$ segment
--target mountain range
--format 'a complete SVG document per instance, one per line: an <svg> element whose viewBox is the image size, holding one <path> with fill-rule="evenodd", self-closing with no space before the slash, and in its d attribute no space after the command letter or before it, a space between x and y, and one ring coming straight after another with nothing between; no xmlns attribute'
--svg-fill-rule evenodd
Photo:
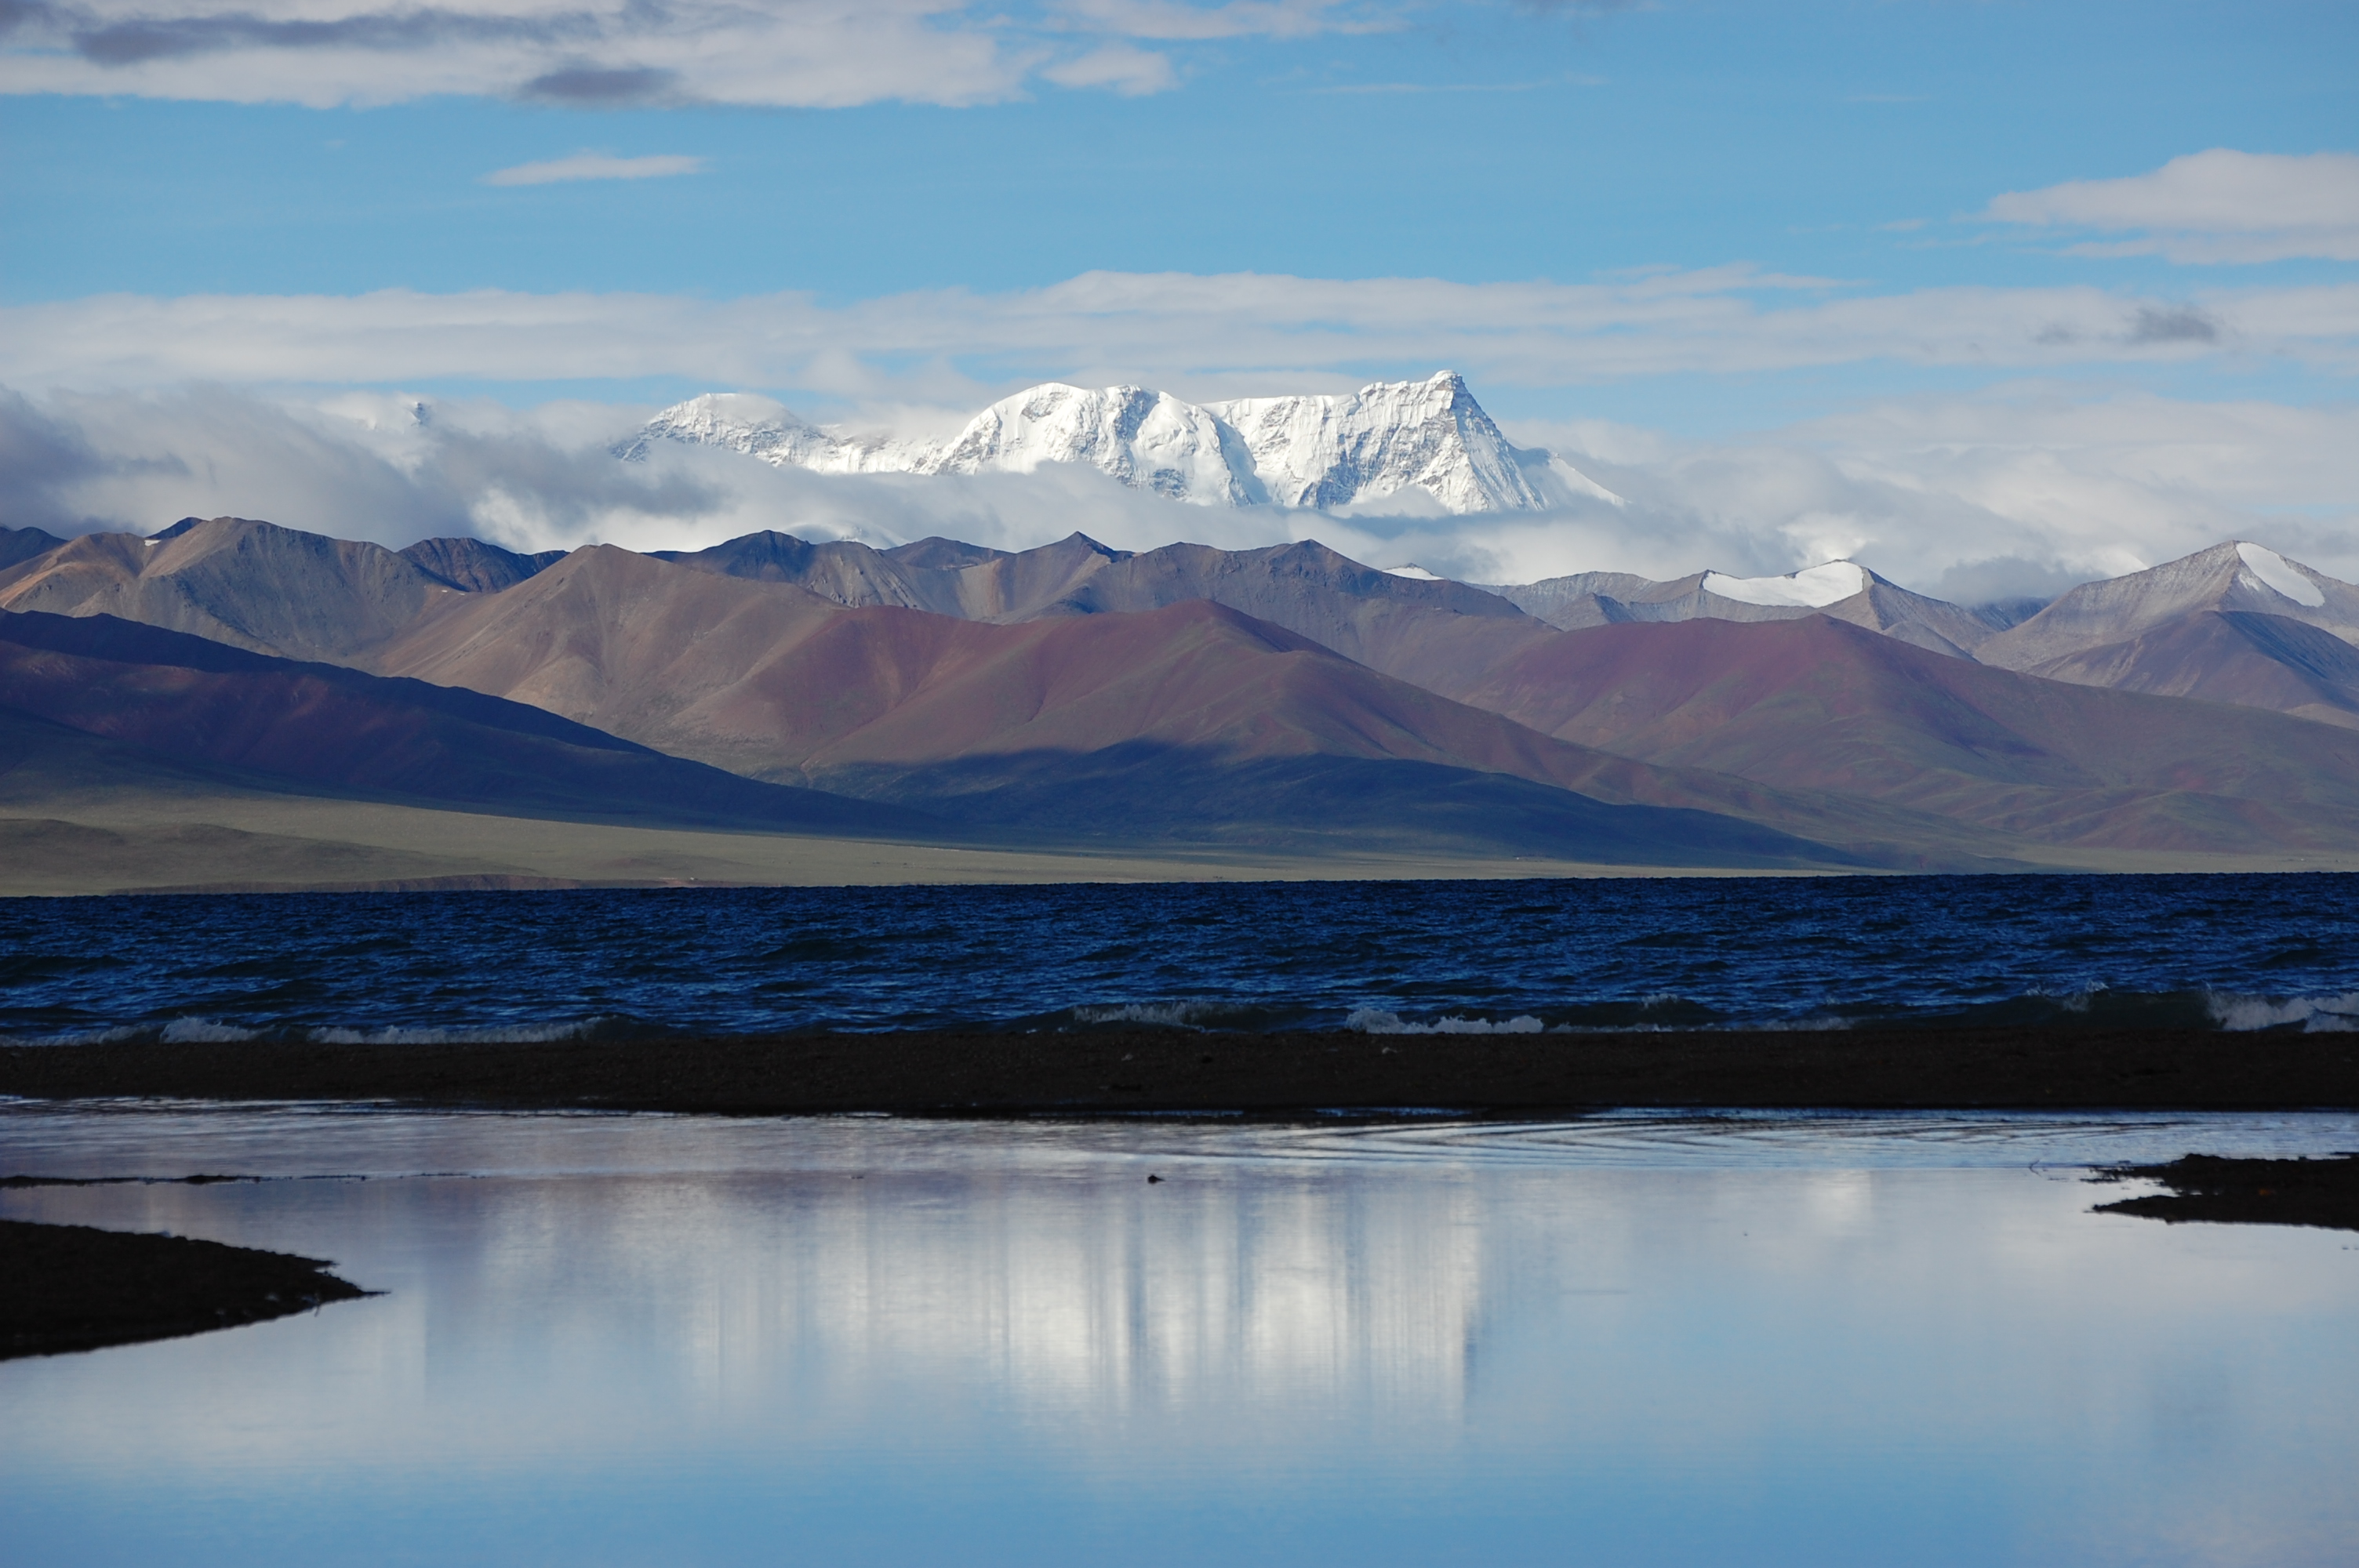
<svg viewBox="0 0 2359 1568"><path fill-rule="evenodd" d="M946 441L912 440L822 428L766 400L733 394L705 394L664 410L615 452L625 460L643 461L663 442L718 447L770 463L829 473L972 474L1029 471L1059 462L1091 466L1130 487L1200 505L1265 505L1330 510L1406 502L1451 514L1540 510L1582 497L1619 501L1576 468L1546 451L1513 448L1455 372L1443 371L1422 382L1375 383L1349 395L1298 395L1194 405L1160 391L1132 386L1093 389L1047 383L991 404Z"/></svg>
<svg viewBox="0 0 2359 1568"><path fill-rule="evenodd" d="M474 539L431 539L397 551L237 518L188 519L153 536L0 537L0 740L27 755L69 733L158 764L227 769L295 794L373 796L497 815L920 842L1113 848L1156 844L1300 856L1414 854L1675 867L1973 868L2359 854L2359 590L2247 543L2077 589L2020 622L1913 594L1848 561L1770 579L1707 572L1667 583L1603 573L1498 589L1372 568L1312 542L1234 552L1183 544L1132 554L1077 535L1022 553L930 538L890 548L757 533L700 552L523 554Z"/></svg>

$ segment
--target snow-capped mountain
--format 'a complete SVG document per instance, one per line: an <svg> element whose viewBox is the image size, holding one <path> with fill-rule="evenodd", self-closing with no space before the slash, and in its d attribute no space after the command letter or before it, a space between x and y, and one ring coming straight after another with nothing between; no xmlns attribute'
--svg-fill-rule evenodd
<svg viewBox="0 0 2359 1568"><path fill-rule="evenodd" d="M2209 611L2257 613L2306 623L2350 643L2359 643L2359 589L2253 542L2232 540L2146 570L2077 587L2029 619L1992 642L1983 659L2009 668L2028 669L2091 649L2121 643L2190 614Z"/></svg>
<svg viewBox="0 0 2359 1568"><path fill-rule="evenodd" d="M1127 485L1201 505L1266 504L1326 509L1405 503L1454 514L1543 509L1582 498L1621 500L1549 452L1514 449L1455 373L1444 371L1422 382L1377 383L1349 395L1303 395L1194 406L1159 391L1127 386L1094 390L1046 383L989 406L948 443L906 442L817 427L766 399L708 394L666 410L616 453L627 460L644 460L658 439L723 447L773 463L828 472L1025 473L1052 463L1088 463Z"/></svg>
<svg viewBox="0 0 2359 1568"><path fill-rule="evenodd" d="M1212 411L1153 390L1125 386L1093 391L1051 382L989 406L915 472L1028 472L1050 462L1089 463L1133 488L1203 504L1244 505L1267 500L1244 443Z"/></svg>
<svg viewBox="0 0 2359 1568"><path fill-rule="evenodd" d="M1540 509L1548 503L1526 477L1516 453L1455 373L1444 371L1424 382L1375 383L1348 396L1309 395L1237 400L1209 406L1209 412L1239 434L1270 500L1286 506L1324 509L1385 500L1411 489L1422 491L1451 514Z"/></svg>
<svg viewBox="0 0 2359 1568"><path fill-rule="evenodd" d="M749 455L777 467L798 467L835 473L925 471L922 465L937 455L932 444L896 440L879 436L845 434L814 426L770 399L737 394L705 394L663 410L629 442L614 449L623 460L644 461L658 439L718 447Z"/></svg>
<svg viewBox="0 0 2359 1568"><path fill-rule="evenodd" d="M1632 574L1600 571L1488 589L1536 617L1567 631L1626 622L1681 622L1699 619L1757 622L1798 619L1825 613L1945 654L1971 658L1997 628L1971 610L1910 592L1853 561L1835 560L1781 576L1742 578L1709 570L1664 582Z"/></svg>

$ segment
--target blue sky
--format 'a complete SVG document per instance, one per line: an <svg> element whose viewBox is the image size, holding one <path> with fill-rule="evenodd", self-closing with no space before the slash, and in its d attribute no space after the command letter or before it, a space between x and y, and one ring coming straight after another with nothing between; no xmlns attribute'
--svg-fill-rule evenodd
<svg viewBox="0 0 2359 1568"><path fill-rule="evenodd" d="M1038 378L1131 380L1210 396L1464 368L1495 414L1538 428L1602 422L1680 441L1723 441L1946 401L2347 409L2359 351L2359 213L2344 211L2359 132L2359 8L2344 4L2031 4L1953 0L1572 5L1073 0L1012 13L934 0L785 0L734 10L712 1L469 0L427 12L364 0L74 0L27 6L0 49L0 305L18 350L0 349L0 382L29 396L218 384L269 392L364 386L533 406L555 398L652 403L717 385L766 390L824 416L958 409ZM2169 167L2214 148L2288 160L2229 168L2241 210L2189 209ZM2336 476L2271 497L2221 502L2343 524L2354 497ZM660 175L488 184L486 179L588 156ZM1318 285L1273 294L1240 274Z"/></svg>

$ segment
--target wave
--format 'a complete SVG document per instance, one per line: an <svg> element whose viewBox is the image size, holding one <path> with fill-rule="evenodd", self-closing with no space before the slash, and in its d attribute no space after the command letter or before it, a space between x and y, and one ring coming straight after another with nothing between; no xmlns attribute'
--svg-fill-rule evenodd
<svg viewBox="0 0 2359 1568"><path fill-rule="evenodd" d="M1083 1004L1013 1018L842 1020L834 1028L1031 1030L1158 1028L1257 1033L1341 1029L1370 1035L1506 1035L1640 1033L2030 1028L2214 1030L2225 1033L2278 1031L2321 1033L2359 1032L2359 991L2309 995L2269 995L2221 989L2146 992L2092 983L1961 1003L1946 999L1913 1006L1831 1000L1754 1008L1728 999L1716 1005L1672 991L1572 1002L1515 996L1492 1001L1433 1000L1413 1010L1387 998L1339 1007L1310 996ZM52 1047L120 1044L214 1045L250 1042L339 1046L466 1046L635 1039L682 1033L723 1035L829 1026L827 1020L773 1021L749 1016L737 1028L706 1029L624 1014L492 1022L460 1016L448 1022L335 1023L277 1022L249 1014L241 1022L190 1013L159 1020L23 1034L0 1033L0 1047Z"/></svg>
<svg viewBox="0 0 2359 1568"><path fill-rule="evenodd" d="M2359 991L2330 997L2294 997L2286 999L2211 992L2206 998L2211 1016L2223 1031L2242 1033L2299 1024L2303 1033L2341 1033L2359 1031Z"/></svg>
<svg viewBox="0 0 2359 1568"><path fill-rule="evenodd" d="M1536 1016L1525 1014L1496 1022L1448 1014L1430 1023L1404 1021L1396 1012L1365 1007L1352 1011L1344 1022L1347 1029L1372 1034L1407 1035L1419 1034L1523 1034L1550 1032L1550 1026ZM1559 1024L1551 1032L1571 1033L1569 1026Z"/></svg>
<svg viewBox="0 0 2359 1568"><path fill-rule="evenodd" d="M606 1020L596 1018L582 1021L466 1029L423 1027L389 1027L369 1030L338 1027L314 1028L307 1032L308 1039L315 1044L353 1045L416 1045L533 1044L587 1038L600 1032Z"/></svg>
<svg viewBox="0 0 2359 1568"><path fill-rule="evenodd" d="M234 1044L264 1040L339 1045L418 1045L527 1044L585 1038L606 1032L613 1021L603 1018L565 1022L460 1028L391 1026L373 1029L325 1026L256 1029L190 1016L160 1024L136 1024L27 1036L0 1034L0 1047L60 1047L133 1044Z"/></svg>

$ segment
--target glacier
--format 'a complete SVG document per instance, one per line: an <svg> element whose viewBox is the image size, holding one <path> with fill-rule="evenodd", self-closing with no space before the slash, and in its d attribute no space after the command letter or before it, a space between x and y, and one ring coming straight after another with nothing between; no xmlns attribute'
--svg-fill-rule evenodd
<svg viewBox="0 0 2359 1568"><path fill-rule="evenodd" d="M1233 507L1265 504L1319 510L1410 507L1455 514L1550 509L1587 499L1622 506L1623 499L1552 453L1509 444L1456 372L1443 370L1422 381L1373 383L1347 395L1306 394L1195 405L1157 390L1128 385L1096 389L1048 382L993 403L947 442L901 440L816 426L768 399L736 394L705 394L664 410L614 453L625 460L645 460L661 441L720 447L773 464L830 473L973 474L1033 471L1049 463L1089 464L1127 486L1193 504Z"/></svg>

